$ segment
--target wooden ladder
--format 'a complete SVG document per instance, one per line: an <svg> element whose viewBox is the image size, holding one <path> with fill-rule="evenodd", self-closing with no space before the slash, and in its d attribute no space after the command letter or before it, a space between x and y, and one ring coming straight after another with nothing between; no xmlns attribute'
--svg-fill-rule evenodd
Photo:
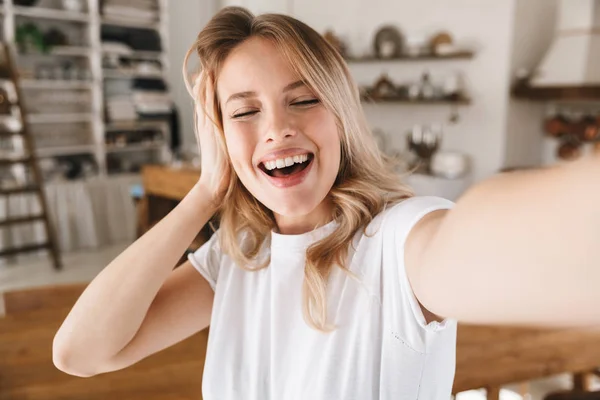
<svg viewBox="0 0 600 400"><path fill-rule="evenodd" d="M5 98L0 94L0 103L8 102L11 111L15 111L20 123L20 129L11 129L0 126L0 138L10 138L21 135L23 140L24 153L16 157L0 158L0 168L7 168L19 163L30 168L32 182L24 186L7 189L0 188L0 196L6 196L29 193L36 193L42 211L34 215L13 217L8 216L5 220L0 220L0 227L39 221L44 221L46 236L46 242L4 249L0 250L0 257L9 257L21 253L37 251L43 249L49 249L55 270L61 269L62 265L58 248L56 237L49 218L47 204L43 188L43 180L36 156L32 137L29 131L24 115L21 92L18 84L16 68L10 47L6 42L0 42L0 86L5 87L7 93L13 92L13 98Z"/></svg>

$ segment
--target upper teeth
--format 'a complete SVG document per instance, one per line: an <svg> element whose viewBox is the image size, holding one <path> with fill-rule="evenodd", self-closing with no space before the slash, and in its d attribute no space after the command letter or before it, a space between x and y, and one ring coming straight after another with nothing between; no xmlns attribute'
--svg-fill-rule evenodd
<svg viewBox="0 0 600 400"><path fill-rule="evenodd" d="M276 168L284 168L292 165L295 163L302 163L308 161L308 154L301 155L297 155L290 157L267 161L263 162L267 170L272 170Z"/></svg>

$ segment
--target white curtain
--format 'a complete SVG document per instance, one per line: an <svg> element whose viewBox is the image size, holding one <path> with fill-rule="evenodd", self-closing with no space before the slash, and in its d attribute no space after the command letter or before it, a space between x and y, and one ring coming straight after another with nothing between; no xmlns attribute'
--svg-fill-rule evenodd
<svg viewBox="0 0 600 400"><path fill-rule="evenodd" d="M100 178L84 181L50 183L45 185L46 198L53 227L56 232L61 252L98 248L107 245L134 241L136 233L136 216L135 205L130 193L131 187L142 182L138 176L125 175L116 177ZM12 247L46 242L46 235L43 222L21 224L0 228L0 249ZM36 194L23 194L0 197L0 219L11 217L32 215L40 212L41 208Z"/></svg>

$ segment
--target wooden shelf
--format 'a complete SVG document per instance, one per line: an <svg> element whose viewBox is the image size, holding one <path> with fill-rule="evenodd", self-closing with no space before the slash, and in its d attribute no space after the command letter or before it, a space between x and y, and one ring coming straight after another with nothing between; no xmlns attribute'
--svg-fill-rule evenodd
<svg viewBox="0 0 600 400"><path fill-rule="evenodd" d="M29 124L55 123L59 124L68 123L87 122L91 122L93 118L93 115L89 113L72 113L66 114L57 113L53 114L29 114L26 118Z"/></svg>
<svg viewBox="0 0 600 400"><path fill-rule="evenodd" d="M471 100L467 98L464 98L456 100L449 100L441 99L429 100L421 99L413 100L405 98L383 98L379 99L365 98L364 97L360 100L364 103L369 104L392 104L415 105L467 105L471 104Z"/></svg>
<svg viewBox="0 0 600 400"><path fill-rule="evenodd" d="M80 81L72 80L74 81L60 80L45 80L28 79L20 81L20 86L25 89L92 89L93 85L91 82L84 81Z"/></svg>
<svg viewBox="0 0 600 400"><path fill-rule="evenodd" d="M51 246L50 243L43 243L39 244L35 244L18 247L5 249L0 251L0 257L3 257L20 253L27 252L31 252L46 249L50 250Z"/></svg>
<svg viewBox="0 0 600 400"><path fill-rule="evenodd" d="M160 23L157 21L150 22L134 21L126 21L112 20L108 18L104 18L100 21L103 25L107 25L123 27L128 28L140 28L153 29L158 30L160 27Z"/></svg>
<svg viewBox="0 0 600 400"><path fill-rule="evenodd" d="M42 214L37 214L39 215L35 215L20 217L14 217L3 220L0 220L0 227L10 225L26 223L38 221L43 221L44 219L44 215Z"/></svg>
<svg viewBox="0 0 600 400"><path fill-rule="evenodd" d="M513 87L512 91L512 95L516 98L526 99L530 100L549 101L559 100L562 101L583 101L600 102L600 86L575 86L553 87L534 87L523 85Z"/></svg>
<svg viewBox="0 0 600 400"><path fill-rule="evenodd" d="M418 61L438 61L451 60L470 59L474 57L474 53L470 51L463 51L455 53L442 55L427 54L429 55L408 56L408 55L400 57L390 58L379 58L374 56L358 57L350 57L345 59L349 63L362 63L385 62L395 62Z"/></svg>
<svg viewBox="0 0 600 400"><path fill-rule="evenodd" d="M164 128L168 123L167 121L159 120L136 120L134 121L123 121L108 123L105 128L105 132L123 131L132 130L138 130L152 128Z"/></svg>
<svg viewBox="0 0 600 400"><path fill-rule="evenodd" d="M33 185L30 186L20 187L19 187L7 189L0 189L0 195L11 195L16 194L33 193L38 191L38 187Z"/></svg>
<svg viewBox="0 0 600 400"><path fill-rule="evenodd" d="M92 144L84 145L65 146L50 148L39 148L35 150L37 156L43 158L64 155L82 154L89 153L94 153L96 149L96 146Z"/></svg>
<svg viewBox="0 0 600 400"><path fill-rule="evenodd" d="M90 47L80 46L53 46L48 53L38 52L40 51L34 52L19 53L19 57L26 56L53 56L76 57L89 57L92 51Z"/></svg>
<svg viewBox="0 0 600 400"><path fill-rule="evenodd" d="M91 48L82 46L54 46L51 50L51 54L57 56L77 56L86 57L91 55Z"/></svg>
<svg viewBox="0 0 600 400"><path fill-rule="evenodd" d="M122 147L116 146L106 146L106 152L109 153L136 152L147 151L151 151L158 150L164 147L167 143L150 143L148 144L130 144Z"/></svg>
<svg viewBox="0 0 600 400"><path fill-rule="evenodd" d="M131 71L119 71L103 70L103 77L106 79L124 79L147 78L160 78L164 79L165 78L163 73L142 73Z"/></svg>
<svg viewBox="0 0 600 400"><path fill-rule="evenodd" d="M28 163L32 160L30 157L20 157L18 158L0 158L0 166L4 166L11 165L15 164Z"/></svg>
<svg viewBox="0 0 600 400"><path fill-rule="evenodd" d="M17 6L13 6L15 16L18 16L34 18L47 19L60 21L79 22L86 23L90 21L90 17L88 14L50 8Z"/></svg>
<svg viewBox="0 0 600 400"><path fill-rule="evenodd" d="M0 137L4 137L4 138L20 135L24 134L22 130L18 131L13 131L2 129L0 129Z"/></svg>
<svg viewBox="0 0 600 400"><path fill-rule="evenodd" d="M155 60L160 60L165 53L158 51L131 51L130 53L118 52L114 52L109 50L103 49L103 54L117 55L124 58L144 59Z"/></svg>

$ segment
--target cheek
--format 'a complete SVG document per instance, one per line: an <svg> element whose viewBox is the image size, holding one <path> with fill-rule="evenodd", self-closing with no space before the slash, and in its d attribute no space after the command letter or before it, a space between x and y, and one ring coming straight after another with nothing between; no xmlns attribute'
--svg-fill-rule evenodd
<svg viewBox="0 0 600 400"><path fill-rule="evenodd" d="M251 165L254 146L252 142L252 136L250 133L236 127L229 127L227 126L224 128L225 132L225 139L227 146L229 157L232 165L235 171L238 176L243 176L246 167Z"/></svg>
<svg viewBox="0 0 600 400"><path fill-rule="evenodd" d="M314 139L316 143L321 150L323 156L325 156L325 160L328 167L335 168L336 175L339 168L341 153L340 147L341 141L339 130L332 116L323 120L321 124L313 130L317 134Z"/></svg>

